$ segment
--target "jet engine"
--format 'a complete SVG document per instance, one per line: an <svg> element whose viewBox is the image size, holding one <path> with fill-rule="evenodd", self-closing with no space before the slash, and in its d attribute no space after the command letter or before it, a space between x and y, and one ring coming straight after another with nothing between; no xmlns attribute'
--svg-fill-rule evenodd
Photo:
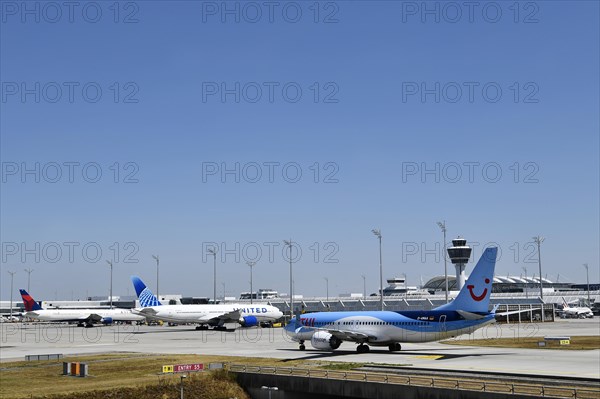
<svg viewBox="0 0 600 399"><path fill-rule="evenodd" d="M313 334L311 340L311 344L315 349L324 350L334 350L338 348L341 344L342 340L325 331L318 331Z"/></svg>
<svg viewBox="0 0 600 399"><path fill-rule="evenodd" d="M256 317L254 316L243 316L239 321L240 324L244 327L251 327L256 326L258 325L258 321Z"/></svg>
<svg viewBox="0 0 600 399"><path fill-rule="evenodd" d="M113 323L113 318L111 317L105 317L101 319L101 323L104 324L108 325Z"/></svg>

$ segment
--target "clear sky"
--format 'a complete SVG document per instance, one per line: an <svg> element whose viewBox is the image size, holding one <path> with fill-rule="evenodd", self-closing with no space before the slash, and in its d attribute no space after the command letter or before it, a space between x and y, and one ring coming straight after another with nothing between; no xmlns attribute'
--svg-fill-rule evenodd
<svg viewBox="0 0 600 399"><path fill-rule="evenodd" d="M496 274L538 274L537 253L531 243L534 235L547 237L542 246L543 275L562 281L585 282L584 262L589 264L591 281L599 282L599 3L594 1L482 2L394 2L390 1L288 2L100 1L79 3L2 1L0 34L1 112L1 299L9 299L10 271L16 271L14 289L28 286L26 268L32 268L31 293L37 300L108 294L110 259L114 265L114 295L134 294L128 276L139 274L153 290L156 285L154 254L160 257L160 293L213 296L212 259L205 254L212 241L219 244L217 291L232 297L249 290L248 260L256 260L253 285L289 293L289 268L282 239L296 241L294 275L296 294L324 296L328 277L330 294L362 291L364 273L369 294L378 288L378 242L371 229L382 229L384 277L407 275L409 286L443 273L442 234L435 222L446 220L449 240L459 234L474 244L474 262L487 244L499 243L501 252Z"/></svg>

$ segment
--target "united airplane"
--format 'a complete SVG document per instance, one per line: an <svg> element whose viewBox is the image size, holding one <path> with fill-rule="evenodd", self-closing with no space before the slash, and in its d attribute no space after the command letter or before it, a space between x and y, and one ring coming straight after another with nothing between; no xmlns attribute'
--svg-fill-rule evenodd
<svg viewBox="0 0 600 399"><path fill-rule="evenodd" d="M387 346L391 352L401 350L401 343L412 342L431 342L471 333L495 321L495 307L490 313L489 304L497 252L497 248L493 247L485 250L462 289L453 301L428 311L375 311L321 312L305 314L296 317L285 328L286 334L293 340L299 342L299 350L305 350L305 341L309 341L314 348L320 350L335 350L345 341L357 343L357 353L369 352L369 346Z"/></svg>
<svg viewBox="0 0 600 399"><path fill-rule="evenodd" d="M23 301L26 312L24 316L42 321L57 322L76 322L80 326L86 325L88 327L92 327L95 323L110 324L114 321L145 321L144 317L133 313L128 309L120 309L118 308L108 309L43 309L24 289L20 289L21 296Z"/></svg>
<svg viewBox="0 0 600 399"><path fill-rule="evenodd" d="M162 305L138 276L132 276L131 279L139 299L141 308L133 310L138 314L142 315L151 320L160 320L176 324L194 323L201 325L196 329L206 329L210 326L220 330L225 329L225 323L237 323L244 327L256 326L262 323L270 323L281 318L284 314L277 308L269 305L259 304L252 305L228 304L184 305Z"/></svg>

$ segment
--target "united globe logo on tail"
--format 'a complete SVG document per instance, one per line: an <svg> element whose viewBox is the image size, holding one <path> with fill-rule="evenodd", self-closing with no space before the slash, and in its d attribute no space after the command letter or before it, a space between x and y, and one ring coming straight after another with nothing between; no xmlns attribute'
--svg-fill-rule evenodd
<svg viewBox="0 0 600 399"><path fill-rule="evenodd" d="M141 307L149 307L162 305L161 304L158 299L153 294L148 287L144 284L140 278L136 276L132 276L131 279L137 294Z"/></svg>

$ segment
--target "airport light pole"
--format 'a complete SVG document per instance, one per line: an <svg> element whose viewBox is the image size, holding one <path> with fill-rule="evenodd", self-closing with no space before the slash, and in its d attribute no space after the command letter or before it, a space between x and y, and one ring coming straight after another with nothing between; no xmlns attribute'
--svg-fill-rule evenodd
<svg viewBox="0 0 600 399"><path fill-rule="evenodd" d="M588 305L589 306L591 306L590 290L589 277L589 271L588 264L584 262L583 266L586 270L587 289Z"/></svg>
<svg viewBox="0 0 600 399"><path fill-rule="evenodd" d="M528 268L524 267L522 268L525 274L525 290L526 298L528 298L528 292L527 287L528 289L527 274L527 269Z"/></svg>
<svg viewBox="0 0 600 399"><path fill-rule="evenodd" d="M328 282L329 284L329 279L326 277L324 277L324 279L326 282L326 300L328 303L329 299L329 291L328 286L329 286Z"/></svg>
<svg viewBox="0 0 600 399"><path fill-rule="evenodd" d="M226 287L225 282L220 283L222 284L223 290L223 303L225 303L225 298L226 294L225 287Z"/></svg>
<svg viewBox="0 0 600 399"><path fill-rule="evenodd" d="M361 276L363 280L363 298L366 299L366 277L364 274L362 275Z"/></svg>
<svg viewBox="0 0 600 399"><path fill-rule="evenodd" d="M542 276L541 255L541 244L545 239L545 238L538 235L538 236L533 237L534 242L537 244L538 254L539 277L540 287L540 298L543 303L543 285ZM543 315L543 310L542 313Z"/></svg>
<svg viewBox="0 0 600 399"><path fill-rule="evenodd" d="M159 256L157 255L152 255L152 257L156 262L156 277L157 275L156 284L156 296L160 301L159 292Z"/></svg>
<svg viewBox="0 0 600 399"><path fill-rule="evenodd" d="M256 262L252 261L248 261L246 262L250 269L250 294L251 304L253 304L253 268L256 264Z"/></svg>
<svg viewBox="0 0 600 399"><path fill-rule="evenodd" d="M25 268L24 271L28 273L28 277L27 290L29 294L30 292L30 281L31 273L35 270L30 268Z"/></svg>
<svg viewBox="0 0 600 399"><path fill-rule="evenodd" d="M437 222L438 226L439 226L443 233L443 242L444 240L443 247L444 267L445 275L444 273L445 279L445 295L446 303L450 302L449 301L449 297L448 290L449 290L448 283L447 262L447 257L446 252L447 254L446 245L446 226L445 221L441 222Z"/></svg>
<svg viewBox="0 0 600 399"><path fill-rule="evenodd" d="M110 292L109 290L110 299L109 297L110 303L110 309L114 308L113 307L113 265L112 261L107 260L106 262L107 262L110 267Z"/></svg>
<svg viewBox="0 0 600 399"><path fill-rule="evenodd" d="M216 304L216 276L217 278L216 271L216 258L217 252L218 252L216 248L208 248L207 251L209 254L213 256L214 263L213 266L213 280L214 278L213 285L213 292L214 304Z"/></svg>
<svg viewBox="0 0 600 399"><path fill-rule="evenodd" d="M11 275L11 279L10 298L10 321L12 321L13 307L13 284L14 274L16 274L16 271L6 271Z"/></svg>
<svg viewBox="0 0 600 399"><path fill-rule="evenodd" d="M290 266L289 264L290 280L290 322L293 316L294 310L293 303L294 305L293 286L293 279L292 258L292 247L293 243L290 237L290 240L284 240L284 245L288 247L289 249L289 260Z"/></svg>
<svg viewBox="0 0 600 399"><path fill-rule="evenodd" d="M384 310L383 291L383 279L382 258L382 237L381 230L379 229L372 229L373 234L378 238L379 242L379 255L380 277L380 310L382 311Z"/></svg>
<svg viewBox="0 0 600 399"><path fill-rule="evenodd" d="M181 375L180 378L180 399L184 399L184 387L183 382L186 377L187 379L187 375Z"/></svg>

